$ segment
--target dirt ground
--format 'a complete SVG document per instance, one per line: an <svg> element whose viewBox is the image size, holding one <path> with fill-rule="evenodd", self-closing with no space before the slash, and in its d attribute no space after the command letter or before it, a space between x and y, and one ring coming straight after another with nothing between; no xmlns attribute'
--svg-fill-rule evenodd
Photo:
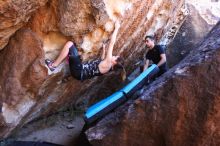
<svg viewBox="0 0 220 146"><path fill-rule="evenodd" d="M69 145L70 143L74 143L78 137L84 125L83 114L82 112L78 112L74 111L75 112L64 112L53 115L36 121L34 121L26 125L14 134L10 139L22 141L29 141L48 142L63 145Z"/></svg>

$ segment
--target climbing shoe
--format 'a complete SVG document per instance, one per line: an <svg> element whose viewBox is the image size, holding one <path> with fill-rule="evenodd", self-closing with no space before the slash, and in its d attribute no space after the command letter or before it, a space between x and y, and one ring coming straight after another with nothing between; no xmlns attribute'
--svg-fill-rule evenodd
<svg viewBox="0 0 220 146"><path fill-rule="evenodd" d="M54 62L48 59L46 59L45 62L48 67L50 70L51 71L53 71L57 68L51 65L54 64L52 63Z"/></svg>

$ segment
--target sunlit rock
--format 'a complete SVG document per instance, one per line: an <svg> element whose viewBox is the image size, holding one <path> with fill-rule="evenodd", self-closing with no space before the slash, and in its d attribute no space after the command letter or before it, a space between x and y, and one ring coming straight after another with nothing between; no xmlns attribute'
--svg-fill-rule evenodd
<svg viewBox="0 0 220 146"><path fill-rule="evenodd" d="M175 65L187 55L188 55L188 53L194 49L196 49L196 45L207 35L212 28L220 19L219 15L220 11L220 2L213 1L209 0L195 1L187 0L186 3L189 10L189 14L186 18L178 33L177 33L175 38L167 47L167 52L169 60L168 61L169 66L171 67Z"/></svg>

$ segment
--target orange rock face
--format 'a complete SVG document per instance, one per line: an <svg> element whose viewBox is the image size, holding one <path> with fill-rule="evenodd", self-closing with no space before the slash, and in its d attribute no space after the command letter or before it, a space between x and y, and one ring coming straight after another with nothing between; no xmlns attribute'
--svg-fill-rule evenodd
<svg viewBox="0 0 220 146"><path fill-rule="evenodd" d="M44 5L47 1L48 0L31 0L17 1L5 0L0 2L0 50L4 48L8 42L9 39L11 35L12 35L26 23L28 22L30 18L34 11L35 11L40 7Z"/></svg>
<svg viewBox="0 0 220 146"><path fill-rule="evenodd" d="M0 138L8 136L16 128L40 116L53 113L79 101L95 101L96 98L102 98L114 92L120 84L119 75L113 73L108 75L82 82L72 79L64 82L64 78L69 75L68 65L64 63L60 65L56 71L52 73L45 67L44 61L47 57L54 60L68 39L74 41L82 54L83 61L99 56L101 46L108 41L114 28L114 20L119 19L121 23L121 27L118 34L116 43L114 47L114 55L122 55L126 60L126 68L129 74L135 66L136 62L143 53L144 49L143 39L145 35L155 35L158 41L165 43L172 39L188 13L184 7L184 0L178 0L173 1L167 0L164 1L160 0L154 1L150 0L86 0L82 1L74 0L62 0L38 1L34 0L28 1L12 1L8 0L0 2L0 68L0 127Z"/></svg>
<svg viewBox="0 0 220 146"><path fill-rule="evenodd" d="M220 114L219 110L220 106L220 38L220 22L202 42L199 47L192 52L180 63L150 85L145 90L136 101L131 101L120 107L112 113L108 115L94 126L86 131L87 136L92 145L97 146L109 146L113 145L118 146L131 146L135 145L156 146L166 145L173 146L211 146L220 145Z"/></svg>

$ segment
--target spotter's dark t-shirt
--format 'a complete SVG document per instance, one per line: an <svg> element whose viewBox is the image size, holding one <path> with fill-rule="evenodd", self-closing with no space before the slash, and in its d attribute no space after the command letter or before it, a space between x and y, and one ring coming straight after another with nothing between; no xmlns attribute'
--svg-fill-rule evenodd
<svg viewBox="0 0 220 146"><path fill-rule="evenodd" d="M163 54L165 54L165 51L163 47L159 45L155 45L153 49L149 50L146 55L146 59L152 60L154 64L158 64L161 59L160 55ZM162 74L168 70L166 61L164 64L163 64L159 67L161 74Z"/></svg>

